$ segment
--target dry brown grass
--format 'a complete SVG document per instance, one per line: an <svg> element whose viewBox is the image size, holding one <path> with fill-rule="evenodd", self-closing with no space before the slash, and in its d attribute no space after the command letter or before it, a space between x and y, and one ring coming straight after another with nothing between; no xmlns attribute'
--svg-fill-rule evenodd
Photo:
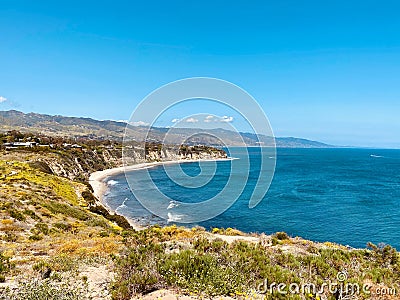
<svg viewBox="0 0 400 300"><path fill-rule="evenodd" d="M63 254L80 255L84 253L90 254L95 253L101 256L107 256L111 254L117 254L122 248L122 239L120 236L98 237L83 237L77 238L66 235L63 236L63 240L60 244L56 249L56 253Z"/></svg>

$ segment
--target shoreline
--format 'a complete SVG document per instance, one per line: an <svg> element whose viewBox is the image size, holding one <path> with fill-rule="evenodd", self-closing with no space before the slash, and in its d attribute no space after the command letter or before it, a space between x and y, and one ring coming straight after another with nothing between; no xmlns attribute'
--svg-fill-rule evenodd
<svg viewBox="0 0 400 300"><path fill-rule="evenodd" d="M138 170L142 170L151 168L162 165L199 162L204 162L225 161L229 161L234 160L239 158L233 158L229 157L227 158L205 159L189 159L175 160L155 162L149 162L136 164L134 165L124 166L98 171L92 172L89 177L89 183L93 190L93 195L99 200L99 204L101 205L111 213L116 214L116 212L110 208L104 200L104 196L108 189L106 181L109 177L123 173ZM127 220L135 230L140 230L145 228L143 226L138 224L128 217L121 215L127 219Z"/></svg>

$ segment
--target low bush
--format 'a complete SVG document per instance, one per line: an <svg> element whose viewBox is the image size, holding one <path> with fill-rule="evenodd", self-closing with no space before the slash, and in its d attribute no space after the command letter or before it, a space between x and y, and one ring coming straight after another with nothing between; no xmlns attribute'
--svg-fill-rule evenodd
<svg viewBox="0 0 400 300"><path fill-rule="evenodd" d="M314 283L318 289L329 280L335 281L338 273L346 269L349 282L362 284L366 281L385 286L395 286L400 280L400 263L398 259L398 254L392 247L384 245L369 245L371 250L356 250L350 251L338 248L312 247L312 253L306 254L298 254L284 253L279 248L241 241L237 241L230 244L220 239L211 240L200 235L192 238L189 247L176 247L171 252L171 235L179 234L179 227L173 226L162 228L156 226L139 232L131 231L126 231L122 233L127 249L123 255L115 258L117 277L112 289L114 298L123 300L130 299L135 294L149 292L157 288L178 288L184 291L207 297L219 295L238 296L250 295L259 284L266 280L270 283L274 282L286 284L287 288L292 283L302 284L307 283ZM300 299L299 295L273 293L270 299ZM279 233L273 237L277 244L282 244L288 238L287 234ZM367 299L368 295L361 294L359 299ZM314 293L306 299L316 299Z"/></svg>
<svg viewBox="0 0 400 300"><path fill-rule="evenodd" d="M55 214L61 214L83 221L87 220L91 217L90 216L87 212L81 209L71 206L67 204L61 203L54 201L48 201L44 203L43 202L43 206L49 210L51 212Z"/></svg>
<svg viewBox="0 0 400 300"><path fill-rule="evenodd" d="M72 230L72 225L68 223L57 222L59 223L54 223L53 225L54 227L63 231L66 231L67 232Z"/></svg>
<svg viewBox="0 0 400 300"><path fill-rule="evenodd" d="M11 209L7 212L9 212L9 216L19 221L25 221L26 219L26 218L22 213L15 210L13 209Z"/></svg>
<svg viewBox="0 0 400 300"><path fill-rule="evenodd" d="M24 300L28 299L43 300L83 300L90 299L87 292L87 289L84 284L83 286L76 283L68 282L60 282L57 280L54 281L50 280L39 280L35 279L30 281L20 283L15 289L11 290L3 290L0 294L0 299Z"/></svg>
<svg viewBox="0 0 400 300"><path fill-rule="evenodd" d="M142 293L148 293L163 286L161 274L159 274L157 263L161 260L161 257L164 253L162 245L158 244L151 243L128 249L126 256L122 258L116 258L116 262L119 267L119 273L112 288L113 299L131 299L132 295Z"/></svg>
<svg viewBox="0 0 400 300"><path fill-rule="evenodd" d="M90 190L86 190L82 192L82 196L86 202L90 205L95 205L95 204L97 200L94 196Z"/></svg>
<svg viewBox="0 0 400 300"><path fill-rule="evenodd" d="M0 275L4 278L6 274L8 274L15 266L15 264L11 262L11 257L3 254L5 253L0 253Z"/></svg>
<svg viewBox="0 0 400 300"><path fill-rule="evenodd" d="M276 233L272 236L279 240L288 240L289 238L288 234L284 232L278 232Z"/></svg>
<svg viewBox="0 0 400 300"><path fill-rule="evenodd" d="M108 237L109 235L110 234L106 231L100 231L99 234L100 237Z"/></svg>
<svg viewBox="0 0 400 300"><path fill-rule="evenodd" d="M229 244L219 238L211 241L205 238L198 238L193 240L192 249L169 252L165 251L166 244L160 241L164 240L162 231L156 227L127 235L127 243L130 247L124 255L116 260L118 276L113 288L114 299L130 299L134 293L146 293L156 288L172 286L180 288L186 291L209 296L224 295L240 295L248 293L254 288L259 280L267 279L273 281L286 283L299 281L298 277L282 267L274 264L263 247L259 245L243 242L236 242Z"/></svg>
<svg viewBox="0 0 400 300"><path fill-rule="evenodd" d="M34 161L29 163L29 166L42 172L48 174L53 174L52 170L51 169L48 164L42 161Z"/></svg>
<svg viewBox="0 0 400 300"><path fill-rule="evenodd" d="M104 216L107 219L111 221L116 223L116 224L124 229L130 229L132 228L128 221L127 221L125 217L115 214L111 214L102 206L97 206L91 206L89 210L94 213L100 215Z"/></svg>
<svg viewBox="0 0 400 300"><path fill-rule="evenodd" d="M388 267L392 265L396 265L399 261L399 255L395 249L389 245L384 244L380 244L376 245L372 243L367 243L368 248L372 250L372 257L375 262L379 265L384 267Z"/></svg>
<svg viewBox="0 0 400 300"><path fill-rule="evenodd" d="M38 241L43 239L43 236L42 236L38 234L33 234L29 236L28 239L32 241Z"/></svg>
<svg viewBox="0 0 400 300"><path fill-rule="evenodd" d="M41 218L35 214L35 212L31 210L27 209L23 211L24 214L29 216L34 220L41 221Z"/></svg>
<svg viewBox="0 0 400 300"><path fill-rule="evenodd" d="M109 229L110 227L108 223L104 219L99 216L91 216L91 218L85 221L85 224L90 227L101 227L105 229Z"/></svg>
<svg viewBox="0 0 400 300"><path fill-rule="evenodd" d="M33 229L31 229L31 232L35 234L39 234L41 233L45 235L48 235L49 233L49 229L47 224L45 223L39 222L41 223L36 223Z"/></svg>
<svg viewBox="0 0 400 300"><path fill-rule="evenodd" d="M7 232L2 238L4 241L9 242L14 242L18 241L18 236L15 234L11 232Z"/></svg>

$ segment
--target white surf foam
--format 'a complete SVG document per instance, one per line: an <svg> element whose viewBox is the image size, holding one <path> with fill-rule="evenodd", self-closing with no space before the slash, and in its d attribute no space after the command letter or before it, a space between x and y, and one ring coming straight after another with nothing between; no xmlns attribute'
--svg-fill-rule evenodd
<svg viewBox="0 0 400 300"><path fill-rule="evenodd" d="M116 185L118 182L118 181L113 180L109 180L107 183L107 185L112 186Z"/></svg>
<svg viewBox="0 0 400 300"><path fill-rule="evenodd" d="M182 220L182 217L185 215L175 215L171 213L168 213L168 219L167 221L168 223L173 222L180 222L178 221Z"/></svg>
<svg viewBox="0 0 400 300"><path fill-rule="evenodd" d="M171 209L175 207L178 207L179 205L179 203L175 201L170 201L169 206L168 205L167 209Z"/></svg>
<svg viewBox="0 0 400 300"><path fill-rule="evenodd" d="M130 200L128 199L130 198L125 198L122 204L118 206L115 210L116 213L117 211L117 214L119 210L126 208L128 208L127 204L126 206L126 201Z"/></svg>

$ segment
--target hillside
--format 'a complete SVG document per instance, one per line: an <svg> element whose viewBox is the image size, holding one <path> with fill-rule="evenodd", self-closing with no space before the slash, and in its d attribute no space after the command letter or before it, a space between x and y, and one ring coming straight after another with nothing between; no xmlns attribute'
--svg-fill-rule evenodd
<svg viewBox="0 0 400 300"><path fill-rule="evenodd" d="M88 137L108 139L121 139L126 125L127 123L111 121L100 121L89 118L68 117L58 116L52 116L43 114L31 113L25 114L15 110L8 111L0 111L0 131L17 130L23 132L28 132L41 133L45 135L49 135L77 137Z"/></svg>
<svg viewBox="0 0 400 300"><path fill-rule="evenodd" d="M231 228L213 228L211 232L200 227L188 228L178 227L174 225L165 227L154 226L140 231L133 230L125 218L108 212L93 195L86 179L88 173L118 164L117 152L105 152L100 141L98 145L85 146L86 151L74 149L54 150L47 149L38 151L33 148L0 151L0 299L72 300L91 299L114 299L118 300L141 299L151 300L156 299L266 299L325 299L398 299L395 293L400 287L400 265L399 254L389 245L369 245L369 249L352 249L329 242L318 243L290 236L282 232L271 235L261 234L246 234ZM331 294L327 289L316 295L324 282L337 282L338 274L346 274L343 282L369 287L368 293L360 292L355 296L351 289ZM308 291L292 294L288 293L288 285L294 282L300 286L312 283L317 287ZM276 282L285 284L284 293L269 288L269 284ZM377 294L383 290L390 294L382 296Z"/></svg>
<svg viewBox="0 0 400 300"><path fill-rule="evenodd" d="M123 122L109 121L101 121L88 118L53 116L43 114L31 113L25 114L18 111L12 110L10 111L0 111L0 131L17 130L23 132L32 132L55 136L73 137L121 141L127 124ZM249 133L240 133L241 137L231 131L222 129L204 130L205 135L199 136L191 140L194 144L198 143L208 145L221 146L221 142L209 136L218 136L230 146L243 146L242 138L246 145L250 146L265 145L271 145L271 138L264 135L259 135L260 141L255 134ZM162 142L171 144L180 143L183 137L189 137L198 131L192 128L187 128L175 129L173 134L169 134L167 140L163 140L168 129L155 127L151 129L148 139L157 142ZM279 137L275 139L277 147L300 148L316 148L333 147L330 145L305 139L290 137ZM140 142L147 131L148 127L130 126L130 138Z"/></svg>

